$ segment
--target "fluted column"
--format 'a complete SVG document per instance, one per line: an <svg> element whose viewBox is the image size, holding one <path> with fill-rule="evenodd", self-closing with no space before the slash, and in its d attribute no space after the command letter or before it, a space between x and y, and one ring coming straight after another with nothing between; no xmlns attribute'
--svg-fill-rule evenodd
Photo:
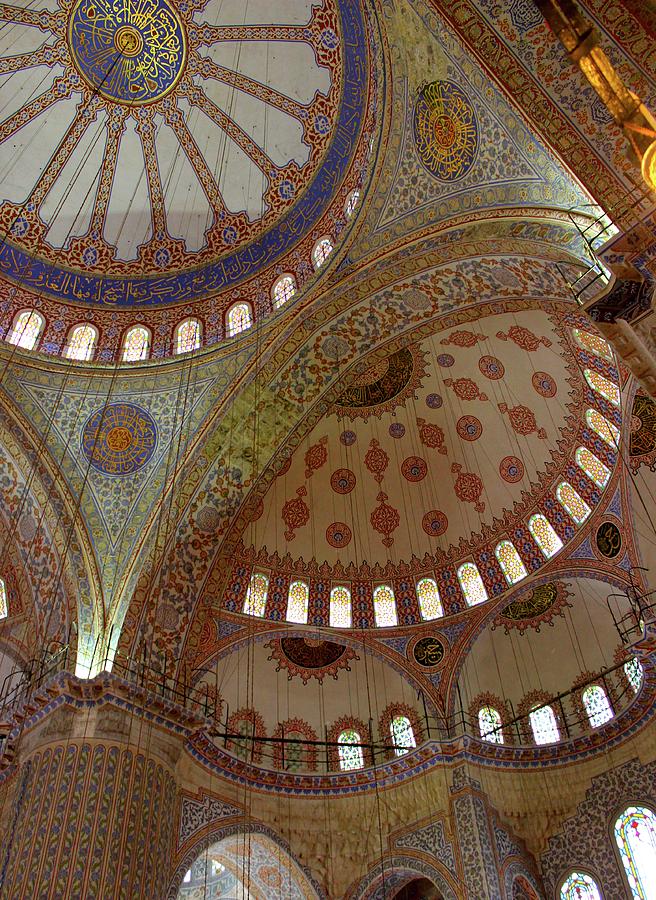
<svg viewBox="0 0 656 900"><path fill-rule="evenodd" d="M0 850L0 899L5 900L94 900L143 900L159 900L165 897L168 884L177 796L175 765L183 746L185 728L171 729L144 721L144 710L120 708L107 694L86 708L75 708L68 702L44 716L38 710L36 726L33 717L18 740L15 758L5 776L9 782L2 811L4 842Z"/></svg>

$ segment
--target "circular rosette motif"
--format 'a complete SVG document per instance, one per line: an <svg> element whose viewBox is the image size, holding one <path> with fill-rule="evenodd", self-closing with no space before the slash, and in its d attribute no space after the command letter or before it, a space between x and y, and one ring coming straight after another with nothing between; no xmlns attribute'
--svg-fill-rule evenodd
<svg viewBox="0 0 656 900"><path fill-rule="evenodd" d="M342 468L335 471L331 477L331 486L333 491L339 494L348 494L353 490L356 484L356 476L350 469Z"/></svg>
<svg viewBox="0 0 656 900"><path fill-rule="evenodd" d="M75 5L69 21L69 47L74 64L91 89L107 99L121 104L140 105L155 101L166 95L175 85L182 74L186 59L186 41L182 23L174 7L165 0L142 0L136 5L123 0L81 0Z"/></svg>
<svg viewBox="0 0 656 900"><path fill-rule="evenodd" d="M329 526L326 532L326 540L333 548L340 549L346 547L350 542L352 538L352 532L347 524L339 522L335 522Z"/></svg>
<svg viewBox="0 0 656 900"><path fill-rule="evenodd" d="M109 404L94 412L87 421L82 431L81 448L84 455L96 470L106 475L117 476L133 474L143 467L151 458L157 445L157 429L154 421L148 412L131 403L123 402Z"/></svg>
<svg viewBox="0 0 656 900"><path fill-rule="evenodd" d="M473 105L463 90L454 83L447 81L435 81L422 89L416 103L414 113L414 132L417 151L422 164L437 178L446 182L452 182L462 178L469 172L475 161L478 148L478 126Z"/></svg>
<svg viewBox="0 0 656 900"><path fill-rule="evenodd" d="M503 480L511 484L519 482L524 476L524 465L518 457L512 456L506 456L501 462L499 466L499 471Z"/></svg>
<svg viewBox="0 0 656 900"><path fill-rule="evenodd" d="M535 372L532 378L532 383L537 393L546 398L551 398L555 396L557 392L557 386L555 381L552 376L544 372Z"/></svg>
<svg viewBox="0 0 656 900"><path fill-rule="evenodd" d="M476 440L482 435L482 425L479 419L474 416L463 416L458 420L456 428L459 435L463 440L471 442Z"/></svg>
<svg viewBox="0 0 656 900"><path fill-rule="evenodd" d="M433 537L438 537L445 533L448 527L448 520L446 515L442 512L438 510L432 510L424 515L422 522L422 527L425 533Z"/></svg>
<svg viewBox="0 0 656 900"><path fill-rule="evenodd" d="M427 473L427 466L425 461L419 457L409 457L402 463L401 470L404 478L410 482L419 482L424 479Z"/></svg>

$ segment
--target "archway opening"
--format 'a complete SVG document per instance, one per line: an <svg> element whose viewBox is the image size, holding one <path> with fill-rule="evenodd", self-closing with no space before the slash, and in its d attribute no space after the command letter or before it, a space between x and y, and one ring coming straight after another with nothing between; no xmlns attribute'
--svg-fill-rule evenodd
<svg viewBox="0 0 656 900"><path fill-rule="evenodd" d="M430 880L426 878L416 878L404 886L398 893L394 895L394 900L443 900L443 896L440 892Z"/></svg>

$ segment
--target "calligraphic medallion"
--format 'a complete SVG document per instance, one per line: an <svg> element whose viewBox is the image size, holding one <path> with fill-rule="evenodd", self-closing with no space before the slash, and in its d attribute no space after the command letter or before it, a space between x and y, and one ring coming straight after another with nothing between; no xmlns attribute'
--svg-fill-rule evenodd
<svg viewBox="0 0 656 900"><path fill-rule="evenodd" d="M415 645L413 652L414 658L417 663L423 667L428 668L436 666L444 659L444 646L440 640L432 636L428 636L420 639Z"/></svg>
<svg viewBox="0 0 656 900"><path fill-rule="evenodd" d="M414 111L414 130L416 146L421 162L435 177L446 182L453 182L465 176L470 170L475 161L478 149L478 127L473 105L462 89L450 81L435 81L425 86L419 94Z"/></svg>
<svg viewBox="0 0 656 900"><path fill-rule="evenodd" d="M132 474L142 468L151 459L157 443L157 429L154 421L148 412L131 403L121 402L109 404L94 412L87 421L82 432L81 443L82 452L96 470L106 475L119 476Z"/></svg>
<svg viewBox="0 0 656 900"><path fill-rule="evenodd" d="M141 0L137 4L125 0L79 0L71 14L68 33L71 56L79 72L92 88L108 100L132 106L150 103L160 99L173 89L182 74L186 59L186 41L183 25L173 6L166 0Z"/></svg>
<svg viewBox="0 0 656 900"><path fill-rule="evenodd" d="M598 551L606 558L611 559L617 557L621 550L622 546L622 536L619 528L615 523L608 521L602 523L599 527L596 534L596 543Z"/></svg>

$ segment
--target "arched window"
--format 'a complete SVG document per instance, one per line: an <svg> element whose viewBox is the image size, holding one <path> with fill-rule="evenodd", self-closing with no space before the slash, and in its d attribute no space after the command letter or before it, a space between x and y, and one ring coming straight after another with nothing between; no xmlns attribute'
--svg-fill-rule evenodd
<svg viewBox="0 0 656 900"><path fill-rule="evenodd" d="M125 336L123 344L123 353L122 357L124 362L135 362L147 359L150 348L150 330L143 326L138 325L129 329Z"/></svg>
<svg viewBox="0 0 656 900"><path fill-rule="evenodd" d="M407 716L400 715L394 717L390 724L390 731L395 751L395 756L402 756L409 752L409 750L416 748L416 742L413 729L410 720Z"/></svg>
<svg viewBox="0 0 656 900"><path fill-rule="evenodd" d="M540 514L534 514L529 520L528 524L530 532L544 555L548 559L554 556L563 546L562 541L544 515Z"/></svg>
<svg viewBox="0 0 656 900"><path fill-rule="evenodd" d="M602 686L597 684L589 685L583 692L581 699L589 720L590 724L593 728L597 728L609 721L613 718L613 712L606 692Z"/></svg>
<svg viewBox="0 0 656 900"><path fill-rule="evenodd" d="M579 447L576 452L575 457L576 463L598 487L604 488L610 478L610 470L586 447Z"/></svg>
<svg viewBox="0 0 656 900"><path fill-rule="evenodd" d="M623 670L626 677L634 693L638 693L642 684L644 673L643 667L638 658L632 657L631 659L624 663Z"/></svg>
<svg viewBox="0 0 656 900"><path fill-rule="evenodd" d="M229 337L233 337L251 328L253 321L252 311L250 305L245 302L239 302L230 307L227 314L227 332Z"/></svg>
<svg viewBox="0 0 656 900"><path fill-rule="evenodd" d="M584 873L578 872L572 872L565 880L561 886L560 895L560 900L602 900L601 894L597 885L593 878Z"/></svg>
<svg viewBox="0 0 656 900"><path fill-rule="evenodd" d="M633 900L656 900L656 816L650 808L639 806L629 806L617 819L614 829L615 837Z"/></svg>
<svg viewBox="0 0 656 900"><path fill-rule="evenodd" d="M351 219L360 200L360 191L356 189L349 194L346 201L344 209L345 215L347 219Z"/></svg>
<svg viewBox="0 0 656 900"><path fill-rule="evenodd" d="M86 324L75 326L69 334L68 342L64 354L67 358L82 361L88 361L92 359L97 343L98 331L93 325Z"/></svg>
<svg viewBox="0 0 656 900"><path fill-rule="evenodd" d="M609 361L613 360L612 351L610 345L600 336L578 328L573 328L573 334L575 339L582 348L592 353Z"/></svg>
<svg viewBox="0 0 656 900"><path fill-rule="evenodd" d="M484 706L479 711L478 716L479 730L482 740L491 743L500 744L504 743L501 715L494 707Z"/></svg>
<svg viewBox="0 0 656 900"><path fill-rule="evenodd" d="M265 613L269 584L269 580L268 576L260 572L253 572L250 581L245 600L243 611L246 614L259 617L263 617Z"/></svg>
<svg viewBox="0 0 656 900"><path fill-rule="evenodd" d="M380 585L373 591L373 598L375 621L376 627L389 627L396 626L398 622L395 598L392 588L386 585Z"/></svg>
<svg viewBox="0 0 656 900"><path fill-rule="evenodd" d="M330 596L330 627L336 627L347 628L351 627L352 620L351 605L351 594L348 588L341 586L337 586L332 588Z"/></svg>
<svg viewBox="0 0 656 900"><path fill-rule="evenodd" d="M7 338L7 341L21 348L29 350L34 350L45 324L44 318L35 310L22 310L16 317L12 328Z"/></svg>
<svg viewBox="0 0 656 900"><path fill-rule="evenodd" d="M485 601L488 599L488 595L477 567L472 562L466 562L458 570L457 575L463 594L468 605L473 606Z"/></svg>
<svg viewBox="0 0 656 900"><path fill-rule="evenodd" d="M429 578L423 578L416 584L416 589L421 615L424 620L432 620L437 618L443 616L443 609L437 585L433 579Z"/></svg>
<svg viewBox="0 0 656 900"><path fill-rule="evenodd" d="M306 624L308 617L309 591L307 583L300 581L295 581L290 584L288 595L287 616L286 614L287 621L299 624Z"/></svg>
<svg viewBox="0 0 656 900"><path fill-rule="evenodd" d="M591 408L586 411L586 421L589 427L594 431L613 449L617 449L620 441L620 433L616 426L610 422L600 413L596 410Z"/></svg>
<svg viewBox="0 0 656 900"><path fill-rule="evenodd" d="M291 299L295 294L297 289L295 280L292 275L282 275L275 283L272 289L272 295L275 309L277 309L281 307Z"/></svg>
<svg viewBox="0 0 656 900"><path fill-rule="evenodd" d="M495 550L495 554L509 585L514 585L528 575L527 571L514 545L509 540L504 540L499 543Z"/></svg>
<svg viewBox="0 0 656 900"><path fill-rule="evenodd" d="M614 405L619 407L621 402L620 392L618 386L597 372L585 368L584 375L590 387Z"/></svg>
<svg viewBox="0 0 656 900"><path fill-rule="evenodd" d="M180 323L176 329L175 338L175 354L181 354L193 351L200 348L201 340L201 326L199 321L195 319L187 319Z"/></svg>
<svg viewBox="0 0 656 900"><path fill-rule="evenodd" d="M329 238L325 237L318 241L313 250L312 256L314 267L318 270L325 262L333 251L333 245Z"/></svg>
<svg viewBox="0 0 656 900"><path fill-rule="evenodd" d="M6 618L8 614L8 603L6 585L4 579L0 578L0 619Z"/></svg>
<svg viewBox="0 0 656 900"><path fill-rule="evenodd" d="M338 752L340 769L344 771L350 771L364 768L364 758L363 751L361 746L353 746L361 744L361 738L359 733L352 729L348 729L340 734L338 738Z"/></svg>
<svg viewBox="0 0 656 900"><path fill-rule="evenodd" d="M560 740L559 730L555 714L551 706L548 705L544 706L537 705L533 706L529 714L529 718L535 743L539 745L553 743Z"/></svg>
<svg viewBox="0 0 656 900"><path fill-rule="evenodd" d="M587 519L591 512L591 510L587 503L583 500L575 489L567 482L561 482L557 488L556 495L559 502L568 513L576 524L580 525Z"/></svg>

